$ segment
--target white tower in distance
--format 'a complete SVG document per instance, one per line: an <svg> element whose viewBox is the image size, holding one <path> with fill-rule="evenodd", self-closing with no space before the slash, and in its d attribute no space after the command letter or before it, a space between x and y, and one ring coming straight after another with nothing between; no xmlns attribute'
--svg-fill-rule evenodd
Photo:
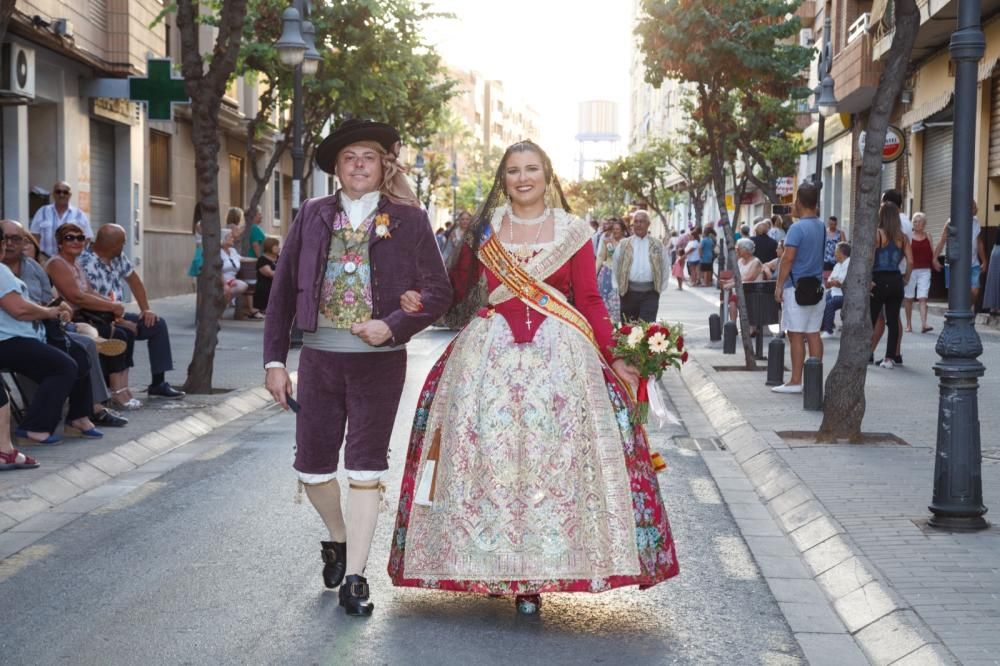
<svg viewBox="0 0 1000 666"><path fill-rule="evenodd" d="M617 105L614 101L600 100L579 102L578 113L578 131L576 137L578 145L578 177L581 181L595 176L599 166L618 156L620 137L618 130Z"/></svg>

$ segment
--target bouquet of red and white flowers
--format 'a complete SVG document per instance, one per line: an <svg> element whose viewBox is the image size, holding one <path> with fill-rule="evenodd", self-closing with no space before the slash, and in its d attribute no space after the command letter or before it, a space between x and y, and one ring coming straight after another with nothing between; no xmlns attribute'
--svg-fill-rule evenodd
<svg viewBox="0 0 1000 666"><path fill-rule="evenodd" d="M614 333L615 344L613 354L638 370L640 379L636 397L637 407L631 419L634 424L646 424L648 420L649 406L648 380L652 378L659 379L668 367L680 368L688 359L688 352L684 350L683 327L679 324L670 325L664 322L648 323L641 321L623 323Z"/></svg>

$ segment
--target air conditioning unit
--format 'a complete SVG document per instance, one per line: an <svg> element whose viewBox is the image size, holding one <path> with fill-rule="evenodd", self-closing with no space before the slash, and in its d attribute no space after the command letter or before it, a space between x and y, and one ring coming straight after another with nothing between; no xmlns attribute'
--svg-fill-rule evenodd
<svg viewBox="0 0 1000 666"><path fill-rule="evenodd" d="M0 97L22 100L33 100L35 96L35 51L15 43L4 43L2 47L2 63L0 63Z"/></svg>
<svg viewBox="0 0 1000 666"><path fill-rule="evenodd" d="M815 42L813 30L809 28L805 28L800 31L799 39L800 37L800 46L808 48L813 46Z"/></svg>

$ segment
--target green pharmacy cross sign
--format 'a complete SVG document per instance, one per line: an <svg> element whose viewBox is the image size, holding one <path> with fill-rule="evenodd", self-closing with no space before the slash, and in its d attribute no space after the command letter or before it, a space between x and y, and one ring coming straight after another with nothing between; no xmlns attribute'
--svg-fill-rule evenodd
<svg viewBox="0 0 1000 666"><path fill-rule="evenodd" d="M148 74L146 78L130 77L128 81L129 86L128 97L130 101L143 102L147 104L148 116L149 120L172 120L172 103L183 102L188 102L190 98L186 90L184 78L173 78L171 73L172 65L171 59L147 59L147 70Z"/></svg>

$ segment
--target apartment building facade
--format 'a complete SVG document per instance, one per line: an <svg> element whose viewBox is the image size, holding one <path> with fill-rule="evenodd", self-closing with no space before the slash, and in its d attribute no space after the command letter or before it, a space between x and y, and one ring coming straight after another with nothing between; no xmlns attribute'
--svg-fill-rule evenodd
<svg viewBox="0 0 1000 666"><path fill-rule="evenodd" d="M179 57L180 42L172 14L153 25L165 5L159 0L20 0L12 18L4 44L4 67L21 66L23 88L15 76L6 78L12 84L0 93L2 214L28 225L35 210L45 203L55 181L66 180L74 190L73 203L87 213L95 230L105 223L118 223L127 230L126 251L137 267L152 297L190 292L194 283L185 273L193 251L192 218L197 197L189 108L176 104L170 121L150 121L141 105L116 97L106 97L101 81L146 75L146 57ZM241 78L231 84L220 112L219 192L222 209L247 204L246 121L257 109L257 91ZM279 236L289 223L290 164L285 160L263 201L265 231ZM213 45L215 36L211 27L201 26L200 44ZM267 155L274 141L266 136L259 145Z"/></svg>

